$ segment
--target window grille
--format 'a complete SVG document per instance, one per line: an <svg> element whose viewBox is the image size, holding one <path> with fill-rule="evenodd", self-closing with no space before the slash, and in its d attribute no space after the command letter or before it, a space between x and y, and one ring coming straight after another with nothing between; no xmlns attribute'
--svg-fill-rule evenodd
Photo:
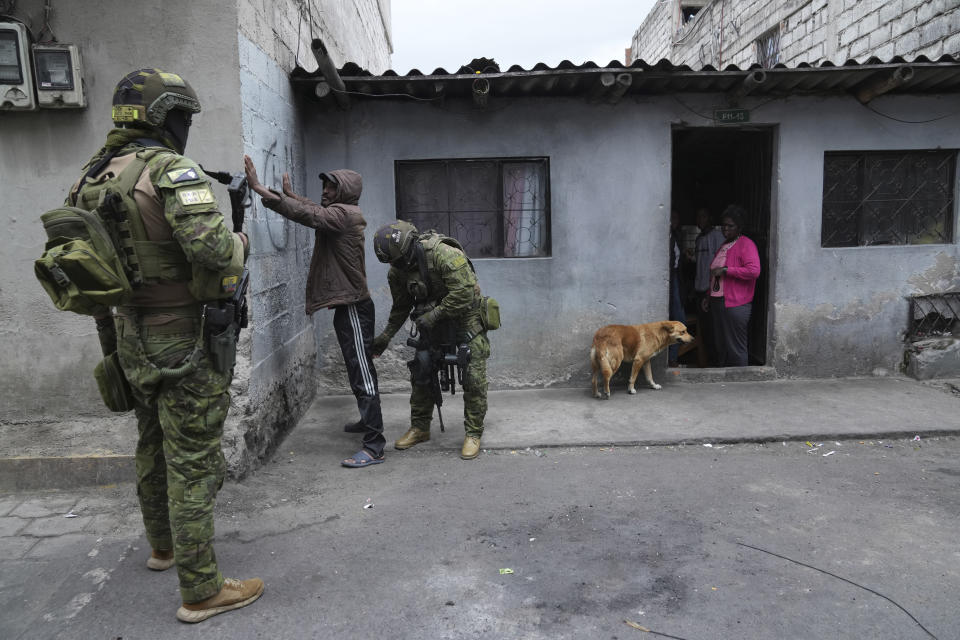
<svg viewBox="0 0 960 640"><path fill-rule="evenodd" d="M765 68L771 68L780 62L780 39L781 31L779 25L760 36L755 42L758 63Z"/></svg>
<svg viewBox="0 0 960 640"><path fill-rule="evenodd" d="M960 292L951 292L941 294L910 296L910 322L907 334L907 340L911 341L957 335L960 330Z"/></svg>
<svg viewBox="0 0 960 640"><path fill-rule="evenodd" d="M823 247L846 247L876 245L938 244L952 243L955 194L956 151L937 151L825 152L821 243Z"/></svg>
<svg viewBox="0 0 960 640"><path fill-rule="evenodd" d="M398 218L410 221L420 230L434 229L459 241L471 258L507 257L541 257L550 255L549 163L547 158L526 158L415 160L396 161L395 169Z"/></svg>

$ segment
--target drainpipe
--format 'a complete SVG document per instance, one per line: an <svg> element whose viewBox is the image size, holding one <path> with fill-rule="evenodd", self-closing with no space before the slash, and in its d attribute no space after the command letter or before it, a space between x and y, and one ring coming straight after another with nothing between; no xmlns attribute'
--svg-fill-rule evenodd
<svg viewBox="0 0 960 640"><path fill-rule="evenodd" d="M608 72L603 72L588 91L586 97L589 102L593 102L598 100L604 96L616 82L615 74Z"/></svg>
<svg viewBox="0 0 960 640"><path fill-rule="evenodd" d="M632 83L632 75L628 73L621 73L616 75L615 83L613 87L607 95L607 102L611 104L616 104L630 87Z"/></svg>
<svg viewBox="0 0 960 640"><path fill-rule="evenodd" d="M336 102L341 109L346 110L350 109L350 100L345 92L346 88L335 66L329 56L327 49L321 39L317 38L312 41L311 46L312 51L318 64L318 67L334 96ZM329 94L329 90L323 89L318 85L315 90L318 96L322 93Z"/></svg>
<svg viewBox="0 0 960 640"><path fill-rule="evenodd" d="M912 67L908 66L902 66L895 69L890 75L873 81L857 91L856 97L862 104L866 104L873 99L898 87L911 79L914 74Z"/></svg>
<svg viewBox="0 0 960 640"><path fill-rule="evenodd" d="M731 94L729 100L731 104L738 104L741 99L748 95L754 90L766 82L767 74L762 70L756 70L751 72L745 77L743 81Z"/></svg>
<svg viewBox="0 0 960 640"><path fill-rule="evenodd" d="M485 108L487 105L491 87L489 80L482 78L476 78L472 84L472 95L474 104L481 108Z"/></svg>

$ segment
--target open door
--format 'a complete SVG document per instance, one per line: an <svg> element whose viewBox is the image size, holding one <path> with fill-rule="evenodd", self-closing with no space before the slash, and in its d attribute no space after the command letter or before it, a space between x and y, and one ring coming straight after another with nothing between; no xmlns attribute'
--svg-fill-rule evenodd
<svg viewBox="0 0 960 640"><path fill-rule="evenodd" d="M741 204L749 213L742 232L756 243L761 261L761 274L757 282L749 328L749 365L766 365L767 337L766 333L769 299L769 250L773 140L774 129L770 127L676 127L673 132L672 193L671 208L679 213L681 226L695 231L697 209L706 208L717 220L725 207L731 204ZM696 315L692 283L695 268L688 262L681 282L690 283L684 296L688 317ZM681 356L680 363L696 367L704 361L695 350Z"/></svg>

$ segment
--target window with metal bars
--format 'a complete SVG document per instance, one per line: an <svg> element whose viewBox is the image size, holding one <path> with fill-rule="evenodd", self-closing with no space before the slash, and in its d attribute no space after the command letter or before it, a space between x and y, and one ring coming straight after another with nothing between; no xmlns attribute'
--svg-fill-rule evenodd
<svg viewBox="0 0 960 640"><path fill-rule="evenodd" d="M765 68L771 68L780 62L780 40L781 30L779 25L768 31L759 37L755 42L758 63Z"/></svg>
<svg viewBox="0 0 960 640"><path fill-rule="evenodd" d="M414 160L395 161L397 217L411 222L420 230L433 229L458 240L471 258L518 257L544 257L550 255L550 216L549 163L546 157L524 157L520 158Z"/></svg>
<svg viewBox="0 0 960 640"><path fill-rule="evenodd" d="M939 338L960 335L960 292L946 292L948 293L920 295L910 297L910 320L906 337L907 341L914 341L932 338Z"/></svg>
<svg viewBox="0 0 960 640"><path fill-rule="evenodd" d="M847 247L877 245L941 244L953 243L954 233L956 170L957 150L923 150L914 151L825 152L821 241L822 247Z"/></svg>

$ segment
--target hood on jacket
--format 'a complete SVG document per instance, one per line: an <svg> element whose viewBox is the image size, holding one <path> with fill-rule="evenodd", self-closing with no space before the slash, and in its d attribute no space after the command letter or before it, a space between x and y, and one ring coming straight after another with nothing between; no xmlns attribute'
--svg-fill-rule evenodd
<svg viewBox="0 0 960 640"><path fill-rule="evenodd" d="M336 183L337 187L336 195L330 204L336 203L354 205L358 203L362 190L362 178L360 174L352 170L338 169L319 174L320 180L331 180Z"/></svg>

